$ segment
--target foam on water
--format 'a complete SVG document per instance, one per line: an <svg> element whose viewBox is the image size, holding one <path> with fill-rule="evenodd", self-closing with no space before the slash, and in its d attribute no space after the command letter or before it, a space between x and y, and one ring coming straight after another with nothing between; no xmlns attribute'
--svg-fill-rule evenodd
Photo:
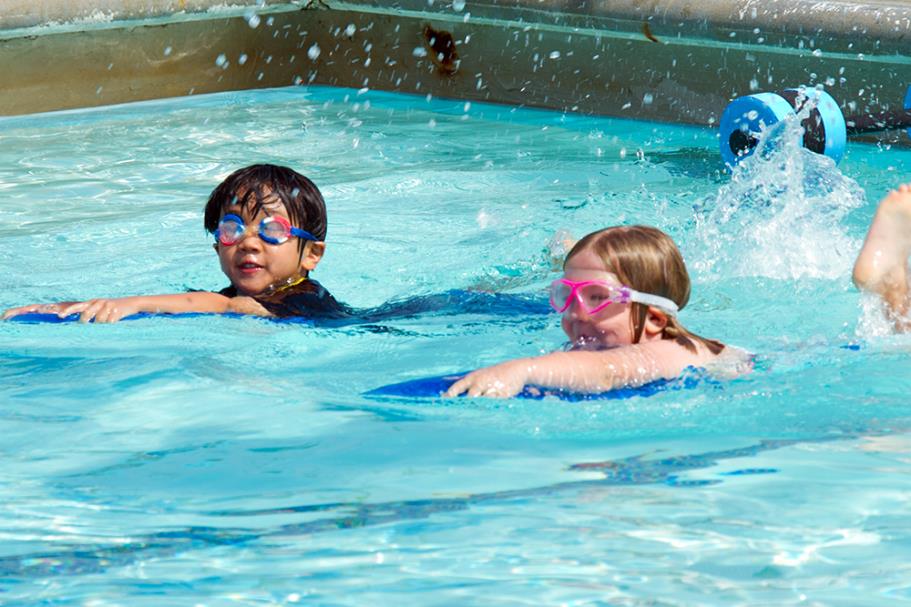
<svg viewBox="0 0 911 607"><path fill-rule="evenodd" d="M804 131L800 124L809 107L799 115L791 115L762 133L755 153L734 168L730 181L705 201L696 217L697 223L696 235L705 248L705 255L693 262L698 271L715 276L755 276L785 279L818 278L835 278L848 275L860 243L848 234L843 222L848 213L864 204L866 193L856 181L842 173L828 157L808 151L801 145Z"/></svg>

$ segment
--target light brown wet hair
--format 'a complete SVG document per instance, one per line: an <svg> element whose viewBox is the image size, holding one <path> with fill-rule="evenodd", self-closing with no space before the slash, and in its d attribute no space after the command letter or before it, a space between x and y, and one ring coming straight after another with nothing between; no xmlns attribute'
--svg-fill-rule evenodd
<svg viewBox="0 0 911 607"><path fill-rule="evenodd" d="M589 234L577 242L567 255L564 264L581 251L589 249L603 261L606 271L614 274L621 283L637 291L664 297L676 303L681 311L689 301L691 283L682 255L673 240L665 233L655 227L635 225L609 227ZM697 353L697 341L715 355L726 347L720 342L704 338L686 330L675 316L668 315L667 324L662 332L662 339L672 339L688 350ZM630 317L634 343L639 343L643 332L648 311L648 305L632 302Z"/></svg>

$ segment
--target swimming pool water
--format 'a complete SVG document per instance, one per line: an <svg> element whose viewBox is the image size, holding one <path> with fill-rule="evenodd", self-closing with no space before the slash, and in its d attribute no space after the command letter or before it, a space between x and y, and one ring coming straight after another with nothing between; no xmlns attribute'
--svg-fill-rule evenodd
<svg viewBox="0 0 911 607"><path fill-rule="evenodd" d="M853 144L840 167L793 148L794 133L784 133L781 151L730 176L720 170L715 134L708 130L351 90L313 87L233 93L0 120L0 254L6 262L0 308L40 301L225 287L201 221L207 193L230 171L255 161L288 164L316 180L329 208L328 251L315 276L339 298L358 307L475 285L544 299L563 230L578 236L615 222L656 224L678 240L694 278L693 298L681 317L689 328L758 353L758 371L737 381L621 401L369 399L362 393L380 385L557 349L563 341L556 316L512 316L480 310L419 315L333 329L222 317L151 318L105 326L0 323L0 605L520 604L890 604L911 598L906 511L909 500L908 338L886 335L874 312L850 284L850 267L878 198L908 173L909 151Z"/></svg>

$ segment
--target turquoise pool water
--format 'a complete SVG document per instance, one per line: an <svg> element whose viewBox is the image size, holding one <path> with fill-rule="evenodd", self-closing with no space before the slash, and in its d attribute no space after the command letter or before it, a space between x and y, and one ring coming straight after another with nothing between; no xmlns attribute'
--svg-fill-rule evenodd
<svg viewBox="0 0 911 607"><path fill-rule="evenodd" d="M0 603L7 605L499 605L888 604L911 599L907 511L911 494L911 440L907 374L911 340L887 335L875 312L850 285L849 269L877 200L909 172L909 151L852 144L840 168L794 148L794 129L785 129L779 152L730 176L721 172L713 131L331 88L295 88L208 96L0 121L0 253L6 265L0 307L49 300L222 288L225 284L201 221L204 199L220 178L252 161L286 163L311 176L327 196L329 252L315 275L339 298L357 307L477 285L544 299L562 230L578 236L607 224L637 222L658 225L678 239L694 277L694 295L682 318L689 328L759 353L758 371L737 381L623 401L370 400L362 393L389 382L446 373L558 348L563 340L556 316L511 316L478 310L422 315L332 329L221 317L151 318L108 326L0 324Z"/></svg>

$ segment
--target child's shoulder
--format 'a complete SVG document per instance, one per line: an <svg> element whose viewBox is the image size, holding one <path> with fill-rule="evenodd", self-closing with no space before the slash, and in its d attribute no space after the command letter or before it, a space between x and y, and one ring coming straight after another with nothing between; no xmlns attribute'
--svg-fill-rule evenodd
<svg viewBox="0 0 911 607"><path fill-rule="evenodd" d="M660 357L665 358L677 359L690 361L699 360L709 361L720 355L712 353L705 345L697 341L693 341L694 350L684 345L676 339L669 339L668 338L641 342L632 346L633 347ZM722 352L728 348L726 346Z"/></svg>
<svg viewBox="0 0 911 607"><path fill-rule="evenodd" d="M723 370L741 369L746 365L752 365L752 355L742 349L730 346L724 346L720 352L714 353L704 344L697 341L693 343L695 351L674 340L668 339L662 339L633 345L666 376L675 376L688 367L704 369L714 375L716 371L726 375L729 371ZM739 370L731 374L738 375L744 372Z"/></svg>
<svg viewBox="0 0 911 607"><path fill-rule="evenodd" d="M755 355L744 349L734 346L727 345L721 352L716 355L703 366L710 375L719 378L734 378L749 373L754 369Z"/></svg>
<svg viewBox="0 0 911 607"><path fill-rule="evenodd" d="M311 279L307 279L277 290L270 293L256 297L257 301L273 314L280 317L340 318L350 316L350 311L347 307L336 300L327 289L318 282Z"/></svg>

